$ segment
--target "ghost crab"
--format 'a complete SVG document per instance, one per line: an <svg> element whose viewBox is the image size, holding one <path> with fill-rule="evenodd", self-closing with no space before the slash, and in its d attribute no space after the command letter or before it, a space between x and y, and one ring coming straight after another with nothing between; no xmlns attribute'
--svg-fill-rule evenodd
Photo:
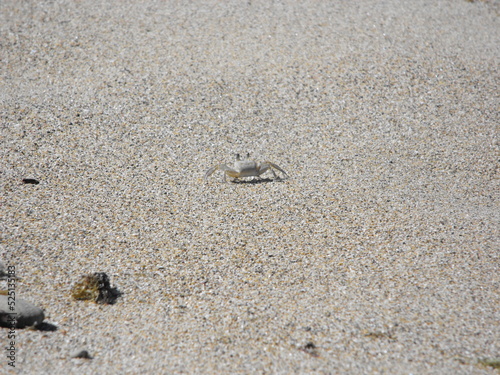
<svg viewBox="0 0 500 375"><path fill-rule="evenodd" d="M249 160L250 155L248 153L245 160L242 160L239 154L236 154L236 159L233 168L225 164L221 164L213 167L207 170L203 178L207 180L216 170L220 170L224 172L224 181L226 181L226 175L233 178L236 181L244 177L259 177L268 171L271 171L275 180L280 181L289 177L287 173L277 165L269 161L259 162ZM284 177L281 178L275 173L275 169L283 173Z"/></svg>

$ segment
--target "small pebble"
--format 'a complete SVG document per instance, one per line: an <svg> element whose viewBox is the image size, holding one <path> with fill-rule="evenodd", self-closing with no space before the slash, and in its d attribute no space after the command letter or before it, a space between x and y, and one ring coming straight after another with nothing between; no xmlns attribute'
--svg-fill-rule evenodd
<svg viewBox="0 0 500 375"><path fill-rule="evenodd" d="M72 358L77 358L92 359L92 358L87 350L83 349L77 349L69 356Z"/></svg>
<svg viewBox="0 0 500 375"><path fill-rule="evenodd" d="M317 346L312 342L308 342L303 346L298 349L302 351L303 351L315 357L319 357L319 354L317 350Z"/></svg>
<svg viewBox="0 0 500 375"><path fill-rule="evenodd" d="M39 181L35 179L27 178L23 178L22 181L25 184L35 184L35 185L39 184Z"/></svg>

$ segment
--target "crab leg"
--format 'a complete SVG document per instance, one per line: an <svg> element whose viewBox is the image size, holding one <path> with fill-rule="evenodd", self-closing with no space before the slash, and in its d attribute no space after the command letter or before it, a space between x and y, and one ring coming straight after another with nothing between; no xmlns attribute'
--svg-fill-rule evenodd
<svg viewBox="0 0 500 375"><path fill-rule="evenodd" d="M238 179L240 176L240 172L230 167L225 164L221 165L219 167L220 170L224 171L224 181L226 181L226 175L230 177Z"/></svg>
<svg viewBox="0 0 500 375"><path fill-rule="evenodd" d="M275 178L276 176L276 175L273 169L273 168L276 169L284 174L285 178L288 178L288 176L286 172L281 168L277 165L271 162L267 161L263 163L271 168L271 170Z"/></svg>
<svg viewBox="0 0 500 375"><path fill-rule="evenodd" d="M240 173L232 168L228 166L225 164L221 164L208 169L204 176L205 181L206 180L217 170L222 170L224 173L224 181L226 181L226 175L233 178L238 178L240 177Z"/></svg>
<svg viewBox="0 0 500 375"><path fill-rule="evenodd" d="M216 166L215 166L207 170L204 176L204 179L207 180L209 176L210 176L218 169L219 169L220 166L218 165Z"/></svg>

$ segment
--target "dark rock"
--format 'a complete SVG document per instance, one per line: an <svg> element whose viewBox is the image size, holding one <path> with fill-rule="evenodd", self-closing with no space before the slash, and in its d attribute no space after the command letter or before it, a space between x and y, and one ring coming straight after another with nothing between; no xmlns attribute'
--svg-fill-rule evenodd
<svg viewBox="0 0 500 375"><path fill-rule="evenodd" d="M25 184L35 184L35 185L39 184L39 181L35 179L27 178L23 178L22 181Z"/></svg>
<svg viewBox="0 0 500 375"><path fill-rule="evenodd" d="M109 278L106 273L100 272L82 276L80 281L75 284L72 289L72 295L75 300L92 300L100 304L113 304L119 295L119 293L115 288L111 288Z"/></svg>
<svg viewBox="0 0 500 375"><path fill-rule="evenodd" d="M18 298L12 298L12 296L4 295L0 295L0 325L4 327L15 328L23 328L29 326L35 326L41 324L45 318L43 310L29 302Z"/></svg>
<svg viewBox="0 0 500 375"><path fill-rule="evenodd" d="M78 349L71 353L70 357L73 358L77 358L92 359L92 358L87 350L83 349Z"/></svg>

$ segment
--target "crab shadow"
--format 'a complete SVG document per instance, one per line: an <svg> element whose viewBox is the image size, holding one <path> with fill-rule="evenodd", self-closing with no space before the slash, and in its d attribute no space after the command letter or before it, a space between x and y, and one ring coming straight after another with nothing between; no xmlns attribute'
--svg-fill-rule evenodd
<svg viewBox="0 0 500 375"><path fill-rule="evenodd" d="M283 182L283 179L277 179L265 178L263 179L241 180L234 180L230 181L231 183L238 184L242 184L249 185L266 183L273 182Z"/></svg>

